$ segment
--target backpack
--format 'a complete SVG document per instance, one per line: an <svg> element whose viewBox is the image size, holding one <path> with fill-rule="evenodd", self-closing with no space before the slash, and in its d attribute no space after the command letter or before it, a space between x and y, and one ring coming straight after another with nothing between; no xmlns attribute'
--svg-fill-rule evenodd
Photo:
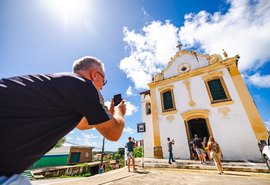
<svg viewBox="0 0 270 185"><path fill-rule="evenodd" d="M213 150L215 153L219 153L220 152L220 148L218 143L214 142L213 142L212 146Z"/></svg>

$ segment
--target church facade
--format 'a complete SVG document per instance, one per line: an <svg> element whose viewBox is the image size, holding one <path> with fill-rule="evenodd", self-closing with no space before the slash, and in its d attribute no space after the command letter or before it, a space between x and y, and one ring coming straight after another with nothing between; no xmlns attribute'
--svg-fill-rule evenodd
<svg viewBox="0 0 270 185"><path fill-rule="evenodd" d="M200 138L213 136L220 146L223 152L224 160L247 160L258 161L262 158L258 145L259 140L266 140L268 134L263 121L250 95L242 77L238 69L237 64L239 57L228 58L225 52L224 59L219 55L204 55L191 51L180 50L173 56L165 69L160 73L155 75L152 82L148 84L149 90L141 93L142 120L146 125L146 131L143 135L144 139L145 157L154 158L168 158L167 137L176 140L173 149L174 157L180 159L191 159L191 153L190 145L196 133Z"/></svg>

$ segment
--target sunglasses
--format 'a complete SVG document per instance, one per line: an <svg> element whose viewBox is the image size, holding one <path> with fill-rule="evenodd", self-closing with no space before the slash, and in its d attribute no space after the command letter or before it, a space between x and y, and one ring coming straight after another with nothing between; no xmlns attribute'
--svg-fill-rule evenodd
<svg viewBox="0 0 270 185"><path fill-rule="evenodd" d="M103 78L103 86L105 86L108 81L105 79L105 77L101 72L97 71L97 73L99 73Z"/></svg>

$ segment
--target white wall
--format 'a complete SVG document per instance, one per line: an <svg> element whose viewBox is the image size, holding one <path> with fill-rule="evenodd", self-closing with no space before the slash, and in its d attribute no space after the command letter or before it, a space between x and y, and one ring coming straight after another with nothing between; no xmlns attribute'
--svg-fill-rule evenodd
<svg viewBox="0 0 270 185"><path fill-rule="evenodd" d="M150 102L150 96L148 95L145 96L143 93L141 96L141 102L142 108L141 106L142 114L142 122L145 122L146 126L146 131L147 132L143 133L144 145L144 156L150 158L154 157L153 140L153 133L152 116L152 103L151 106L151 114L147 115L146 114L146 110L145 106L146 102Z"/></svg>

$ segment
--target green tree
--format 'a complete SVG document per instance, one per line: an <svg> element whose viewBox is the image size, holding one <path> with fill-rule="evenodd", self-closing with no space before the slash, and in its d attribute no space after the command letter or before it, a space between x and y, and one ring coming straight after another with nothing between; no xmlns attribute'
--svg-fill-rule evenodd
<svg viewBox="0 0 270 185"><path fill-rule="evenodd" d="M62 146L64 142L65 144L66 140L66 137L64 137L60 139L54 147L54 148L58 148Z"/></svg>
<svg viewBox="0 0 270 185"><path fill-rule="evenodd" d="M135 158L138 157L142 157L143 147L136 147L135 149L134 147L134 152Z"/></svg>
<svg viewBox="0 0 270 185"><path fill-rule="evenodd" d="M125 153L125 148L118 148L118 155L119 153L122 157Z"/></svg>

